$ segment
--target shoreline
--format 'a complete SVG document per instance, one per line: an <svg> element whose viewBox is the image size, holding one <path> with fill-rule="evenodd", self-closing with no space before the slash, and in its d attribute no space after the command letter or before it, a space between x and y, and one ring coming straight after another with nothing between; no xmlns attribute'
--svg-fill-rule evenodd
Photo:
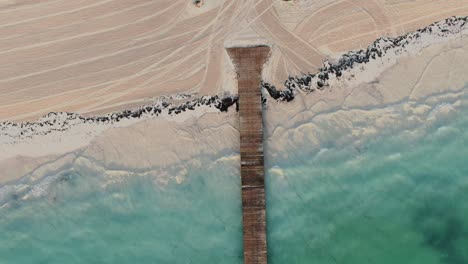
<svg viewBox="0 0 468 264"><path fill-rule="evenodd" d="M457 34L467 34L468 30L468 16L462 17L453 16L441 21L435 22L425 27L395 38L383 37L377 39L365 49L358 50L345 53L338 58L336 63L328 61L323 61L323 67L319 69L317 73L312 74L310 73L299 76L290 76L284 83L284 88L278 89L273 85L266 82L262 82L262 86L269 94L272 98L282 101L290 101L294 99L294 94L299 90L308 93L312 93L316 91L321 91L330 86L342 85L355 86L369 77L361 80L355 76L370 70L373 65L375 70L377 70L371 78L395 64L398 57L417 53L422 49L430 45L455 38ZM363 68L359 69L359 66L368 68Z"/></svg>
<svg viewBox="0 0 468 264"><path fill-rule="evenodd" d="M338 58L336 63L328 61L323 61L323 67L313 74L309 73L298 76L290 76L284 83L284 87L280 89L269 83L261 81L261 88L268 93L269 97L279 101L291 101L299 90L308 93L323 90L330 86L356 86L370 77L360 79L361 75L365 75L365 71L378 70L369 78L374 78L379 74L395 64L399 57L416 53L429 45L456 38L458 34L462 35L468 33L468 17L454 16L431 24L425 27L395 38L382 37L376 40L365 49L345 53ZM164 96L154 99L155 103L143 105L133 110L125 110L113 112L106 115L88 117L76 113L64 112L51 112L35 121L16 122L12 121L6 121L0 122L0 144L2 135L20 139L34 135L36 128L39 135L43 135L55 131L63 131L67 129L67 125L72 125L80 123L111 124L118 122L124 119L143 118L150 116L173 116L186 111L194 111L198 107L203 106L214 107L223 113L230 107L235 104L238 110L238 96L234 95L221 98L217 95L200 97L181 103L173 103L174 100L183 100L194 96L187 94L177 94L173 96ZM264 91L263 96L264 104L268 98ZM46 131L48 126L51 131Z"/></svg>
<svg viewBox="0 0 468 264"><path fill-rule="evenodd" d="M226 112L230 106L236 105L236 111L238 108L238 97L231 97L220 98L217 96L205 96L191 100L183 103L175 104L167 101L165 97L158 99L156 103L151 105L145 105L133 110L124 110L119 112L115 112L100 116L84 116L79 114L66 112L52 112L40 118L36 121L30 122L19 122L19 123L8 121L0 122L0 136L9 137L13 140L19 140L35 136L46 135L55 131L65 131L76 125L83 124L112 125L124 120L139 119L144 119L154 117L172 117L184 112L195 111L200 107L213 107L217 109L221 112ZM184 96L182 100L188 98ZM170 101L174 98L169 97ZM1 140L0 143L6 143Z"/></svg>
<svg viewBox="0 0 468 264"><path fill-rule="evenodd" d="M238 98L234 96L223 98L216 96L193 97L189 95L159 98L154 104L102 116L90 117L68 113L52 113L34 122L0 122L0 166L4 172L0 182L13 181L39 169L48 171L71 164L77 159L69 159L73 155L91 160L104 169L117 170L152 170L168 168L194 159L198 155L211 155L228 149L235 152L239 144L238 115L234 106L238 104ZM467 41L456 36L466 33L466 17L445 19L453 31L443 31L445 27L439 27L440 31L424 29L405 35L410 37L414 44L405 44L405 51L401 47L387 48L381 57L372 58L372 45L366 50L348 52L338 64L326 63L326 67L309 79L324 79L326 71L332 71L322 89L314 88L314 92L299 86L289 90L292 97L277 97L268 95L269 90L263 87L265 114L265 131L272 155L281 150L281 144L287 144L289 136L308 144L313 148L319 146L322 139L315 131L323 132L326 122L337 126L329 129L350 133L348 137L358 138L364 135L371 135L392 122L392 111L400 111L398 107L421 113L412 118L423 118L431 108L427 102L419 105L418 98L440 94L459 93L464 74L455 75L460 79L440 77L437 83L418 76L427 72L423 66L447 48L455 49ZM378 125L366 128L353 128L352 123L360 120L375 119ZM420 36L443 33L446 38L435 38L429 43L413 37L419 31ZM459 72L464 70L462 55L449 55L459 60L449 67L460 67ZM439 73L450 71L444 59L434 70ZM400 102L401 106L382 111L382 106L391 105ZM336 77L338 65L349 67L341 71L341 76ZM412 74L401 72L407 67L414 70ZM408 43L400 36L397 43ZM286 84L292 84L296 79L286 80ZM461 25L459 32L452 24ZM406 97L411 98L410 102L401 101ZM444 22L437 22L428 27L432 27ZM369 108L369 113L358 110ZM301 128L310 132L300 133ZM331 113L326 119L325 113Z"/></svg>

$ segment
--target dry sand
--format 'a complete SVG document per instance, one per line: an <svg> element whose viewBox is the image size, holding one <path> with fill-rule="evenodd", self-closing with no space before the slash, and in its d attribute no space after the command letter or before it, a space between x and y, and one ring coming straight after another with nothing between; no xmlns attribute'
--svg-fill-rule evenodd
<svg viewBox="0 0 468 264"><path fill-rule="evenodd" d="M275 84L279 84L290 74L315 71L323 60L345 51L365 47L379 36L396 36L450 16L468 14L468 0L427 1L423 0L359 0L325 1L240 0L236 1L206 0L198 7L188 0L100 0L43 0L39 1L21 0L2 0L0 4L0 120L32 120L52 111L65 111L81 113L102 113L130 107L147 102L152 97L183 92L204 94L215 94L236 93L232 66L225 52L224 46L242 43L266 43L274 45L271 62L265 72L265 78Z"/></svg>
<svg viewBox="0 0 468 264"><path fill-rule="evenodd" d="M0 120L32 120L51 111L70 111L87 114L105 113L147 103L150 97L183 92L205 94L237 94L233 67L225 51L224 46L264 42L273 45L273 52L264 72L265 80L279 84L290 74L317 70L324 58L336 58L341 52L366 46L381 35L395 36L452 15L468 13L468 1L321 1L317 3L310 1L204 1L200 8L184 1L76 1L50 0L41 2L25 1L0 1L0 95ZM307 144L318 150L331 136L342 135L332 139L339 142L356 142L389 126L396 126L409 118L416 123L429 123L461 106L466 82L468 54L467 32L445 39L428 39L410 46L407 50L344 73L344 82L333 82L323 91L300 95L291 103L268 101L265 117L267 150L276 158L282 158L285 138L293 138L297 144ZM89 167L112 177L131 175L164 175L168 171L174 172L157 180L163 182L172 176L178 181L183 181L185 164L200 164L199 156L218 158L225 153L237 153L239 147L238 116L233 107L225 114L207 106L176 116L164 115L120 122L112 125L75 124L71 129L12 141L6 136L0 137L0 185L24 177L34 180L56 171L75 166ZM337 133L329 133L332 127Z"/></svg>
<svg viewBox="0 0 468 264"><path fill-rule="evenodd" d="M319 152L330 139L337 144L359 144L367 138L389 128L400 129L410 122L415 126L419 124L429 125L467 103L463 98L467 85L468 38L464 36L437 43L416 51L404 53L394 59L394 64L372 77L367 76L367 71L355 72L357 82L336 82L323 91L318 90L311 94L298 94L295 100L288 103L268 100L265 112L265 149L273 159L281 159L288 155L283 148L292 141L299 146L306 145ZM2 144L0 159L0 183L10 182L21 177L38 179L55 171L76 166L86 167L115 179L122 176L149 175L158 175L157 181L163 183L172 178L183 182L186 165L195 166L202 164L202 157L215 160L228 154L236 161L239 147L238 114L232 106L226 114L205 106L195 112L179 114L175 117L166 115L126 121L117 125L97 126L91 128L86 125L78 125L64 132L57 131L47 135L28 138L11 144ZM410 129L410 133L418 133Z"/></svg>

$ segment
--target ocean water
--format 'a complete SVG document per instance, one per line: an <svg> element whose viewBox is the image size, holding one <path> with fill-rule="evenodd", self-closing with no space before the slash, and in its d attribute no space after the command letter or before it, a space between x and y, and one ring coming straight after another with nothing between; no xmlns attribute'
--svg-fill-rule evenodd
<svg viewBox="0 0 468 264"><path fill-rule="evenodd" d="M0 264L46 263L50 264L95 263L242 263L242 236L239 170L235 163L205 161L206 168L191 168L183 183L172 181L163 186L156 184L153 177L129 177L110 184L100 175L92 171L77 167L70 171L63 172L36 198L24 201L15 196L9 198L8 205L0 209Z"/></svg>
<svg viewBox="0 0 468 264"><path fill-rule="evenodd" d="M320 150L294 147L285 148L290 158L278 161L267 160L267 182L268 242L270 263L344 263L348 264L369 263L459 264L468 263L468 108L464 108L430 124L402 129L389 128L365 140L357 147L353 144L336 146L331 142Z"/></svg>
<svg viewBox="0 0 468 264"><path fill-rule="evenodd" d="M286 263L369 263L460 264L468 262L468 110L465 106L457 112L423 125L387 128L362 141L357 147L353 142L338 145L331 141L325 142L321 149L311 148L306 144L287 144L283 150L290 157L278 160L266 152L266 177L269 263ZM173 180L163 185L154 180L158 175L143 177L123 177L115 182L89 168L77 166L48 177L35 186L26 187L21 192L0 197L0 264L51 263L243 263L239 163L235 158L205 157L197 167L187 167L188 174L180 184ZM237 155L235 151L218 155Z"/></svg>

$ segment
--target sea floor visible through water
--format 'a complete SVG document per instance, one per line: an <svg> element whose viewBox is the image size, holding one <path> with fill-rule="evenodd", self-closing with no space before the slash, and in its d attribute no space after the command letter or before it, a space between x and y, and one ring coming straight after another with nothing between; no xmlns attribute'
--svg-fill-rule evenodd
<svg viewBox="0 0 468 264"><path fill-rule="evenodd" d="M111 181L87 168L75 167L65 172L60 172L53 183L37 191L37 197L24 201L15 196L10 197L0 210L0 264L45 263L170 263L242 263L242 237L239 171L235 163L223 161L211 164L200 170L193 168L186 176L186 181L180 184L175 181L162 185L156 181L154 177L125 177Z"/></svg>
<svg viewBox="0 0 468 264"><path fill-rule="evenodd" d="M363 141L360 146L327 144L319 150L310 148L305 144L301 147L284 146L289 158L273 161L266 152L266 177L269 263L372 263L457 264L468 263L468 167L466 160L468 153L468 108L462 107L459 111L426 126L380 133ZM187 168L188 172L183 182L170 181L162 186L151 177L123 177L114 182L94 171L77 166L50 176L53 181L30 189L36 196L25 200L16 194L5 198L0 206L0 263L182 263L242 263L242 238L239 163L220 158L214 164L211 159L204 159L201 167ZM235 151L224 155L238 155Z"/></svg>
<svg viewBox="0 0 468 264"><path fill-rule="evenodd" d="M351 264L365 263L460 264L468 262L468 108L464 106L436 121L399 131L391 128L365 140L358 147L351 143L346 146L334 146L333 141L319 151L306 148L285 148L291 158L267 163L269 169L267 175L267 196L269 259L271 263L342 263Z"/></svg>

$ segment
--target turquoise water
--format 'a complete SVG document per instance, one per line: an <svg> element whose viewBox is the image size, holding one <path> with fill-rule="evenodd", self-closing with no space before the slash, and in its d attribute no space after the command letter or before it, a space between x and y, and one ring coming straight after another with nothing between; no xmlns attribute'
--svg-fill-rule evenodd
<svg viewBox="0 0 468 264"><path fill-rule="evenodd" d="M372 263L457 264L468 263L468 166L466 162L468 155L468 109L457 113L426 127L407 126L403 129L395 128L381 131L357 147L353 144L338 146L329 141L322 150L288 144L283 150L289 154L289 159L273 160L267 152L266 160L267 182L269 263ZM187 263L242 263L242 240L239 168L237 162L213 161L207 157L199 168L188 168L188 175L182 183L171 181L166 185L157 184L153 175L146 177L127 177L109 184L108 179L100 174L78 166L51 176L52 181L37 198L22 200L20 195L10 195L0 207L0 263ZM424 131L416 136L411 132Z"/></svg>
<svg viewBox="0 0 468 264"><path fill-rule="evenodd" d="M372 263L457 264L468 263L468 110L463 111L439 121L427 127L413 127L425 131L418 136L409 136L412 130L387 133L383 132L367 140L358 148L353 145L336 147L332 143L320 151L294 148L286 149L292 158L280 161L268 161L267 187L269 244L269 263Z"/></svg>
<svg viewBox="0 0 468 264"><path fill-rule="evenodd" d="M172 182L165 186L155 185L153 177L131 177L118 184L113 184L103 190L101 186L106 181L101 176L81 168L75 168L74 172L65 172L49 187L45 196L27 201L15 200L13 196L9 207L0 209L0 264L44 263L177 263L242 263L242 239L239 170L231 164L216 163L211 165L208 161L206 169L191 169L184 183L179 184Z"/></svg>

